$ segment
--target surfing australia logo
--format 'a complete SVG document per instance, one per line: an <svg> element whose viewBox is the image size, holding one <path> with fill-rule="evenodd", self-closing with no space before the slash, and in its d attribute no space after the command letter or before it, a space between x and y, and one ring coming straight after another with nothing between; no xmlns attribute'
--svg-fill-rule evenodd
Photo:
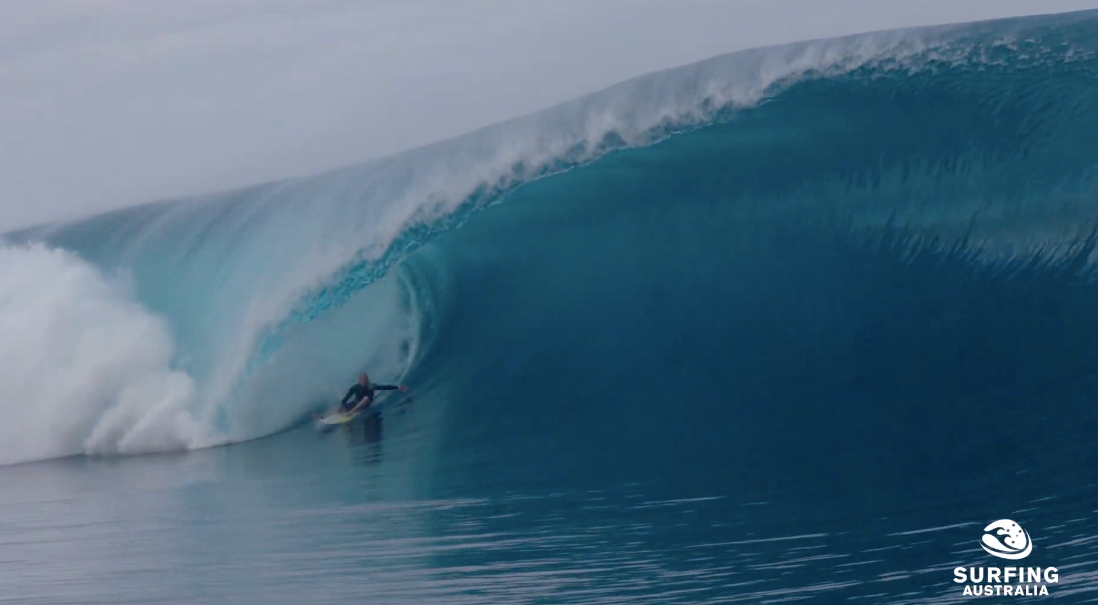
<svg viewBox="0 0 1098 605"><path fill-rule="evenodd" d="M1008 519L1002 519L989 524L984 530L984 534L981 541L981 545L985 551L994 556L1010 560L1020 560L1028 556L1032 551L1032 543L1028 533L1017 523Z"/></svg>
<svg viewBox="0 0 1098 605"><path fill-rule="evenodd" d="M1058 569L1053 567L958 567L954 569L954 582L965 585L963 595L968 596L1048 596L1048 584L1057 584L1059 579ZM992 556L1007 560L1023 560L1032 553L1033 545L1029 533L1017 523L1009 519L1001 519L986 526L979 542L983 550Z"/></svg>

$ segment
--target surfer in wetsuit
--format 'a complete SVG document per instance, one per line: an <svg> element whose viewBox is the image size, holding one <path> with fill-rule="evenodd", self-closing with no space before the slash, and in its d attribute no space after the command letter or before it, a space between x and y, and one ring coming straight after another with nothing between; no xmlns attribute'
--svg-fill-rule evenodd
<svg viewBox="0 0 1098 605"><path fill-rule="evenodd" d="M352 385L340 403L339 412L356 412L369 406L374 399L376 390L399 390L405 393L409 387L402 385L381 385L370 383L367 373L361 373L358 377L358 382L354 385Z"/></svg>

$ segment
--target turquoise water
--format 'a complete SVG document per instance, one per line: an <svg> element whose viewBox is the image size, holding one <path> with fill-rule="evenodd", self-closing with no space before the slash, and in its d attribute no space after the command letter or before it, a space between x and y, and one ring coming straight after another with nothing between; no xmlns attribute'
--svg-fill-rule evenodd
<svg viewBox="0 0 1098 605"><path fill-rule="evenodd" d="M1033 549L1024 566L1058 569L1048 595L1066 602L1090 602L1098 585L1094 436L1098 430L1096 232L1098 12L853 36L739 53L634 80L540 113L376 162L197 199L169 201L7 235L0 252L0 383L5 384L0 445L0 599L16 603L334 603L354 602L705 603L796 601L890 603L967 601L953 568L1009 566L980 547L989 523L1010 518L1028 531ZM375 418L326 433L316 432L309 415L330 406L363 369L377 382L409 384L410 392L381 401Z"/></svg>

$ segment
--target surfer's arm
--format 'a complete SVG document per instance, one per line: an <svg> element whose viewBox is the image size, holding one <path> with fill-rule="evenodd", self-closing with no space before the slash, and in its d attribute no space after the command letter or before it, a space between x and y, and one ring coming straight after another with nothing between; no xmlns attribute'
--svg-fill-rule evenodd
<svg viewBox="0 0 1098 605"><path fill-rule="evenodd" d="M406 392L408 389L408 387L403 385L374 385L375 390L399 390L402 392Z"/></svg>
<svg viewBox="0 0 1098 605"><path fill-rule="evenodd" d="M363 408L369 406L371 402L371 398L368 396L364 396L353 409L348 412L349 414L353 414Z"/></svg>

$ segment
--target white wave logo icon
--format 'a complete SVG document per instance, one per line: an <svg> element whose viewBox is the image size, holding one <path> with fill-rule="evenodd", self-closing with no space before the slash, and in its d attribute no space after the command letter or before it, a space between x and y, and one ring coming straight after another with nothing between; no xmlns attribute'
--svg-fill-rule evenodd
<svg viewBox="0 0 1098 605"><path fill-rule="evenodd" d="M981 541L981 545L986 552L997 557L1010 560L1019 560L1028 556L1032 551L1032 544L1029 534L1017 523L1008 519L1002 519L989 524L984 530L984 534Z"/></svg>

